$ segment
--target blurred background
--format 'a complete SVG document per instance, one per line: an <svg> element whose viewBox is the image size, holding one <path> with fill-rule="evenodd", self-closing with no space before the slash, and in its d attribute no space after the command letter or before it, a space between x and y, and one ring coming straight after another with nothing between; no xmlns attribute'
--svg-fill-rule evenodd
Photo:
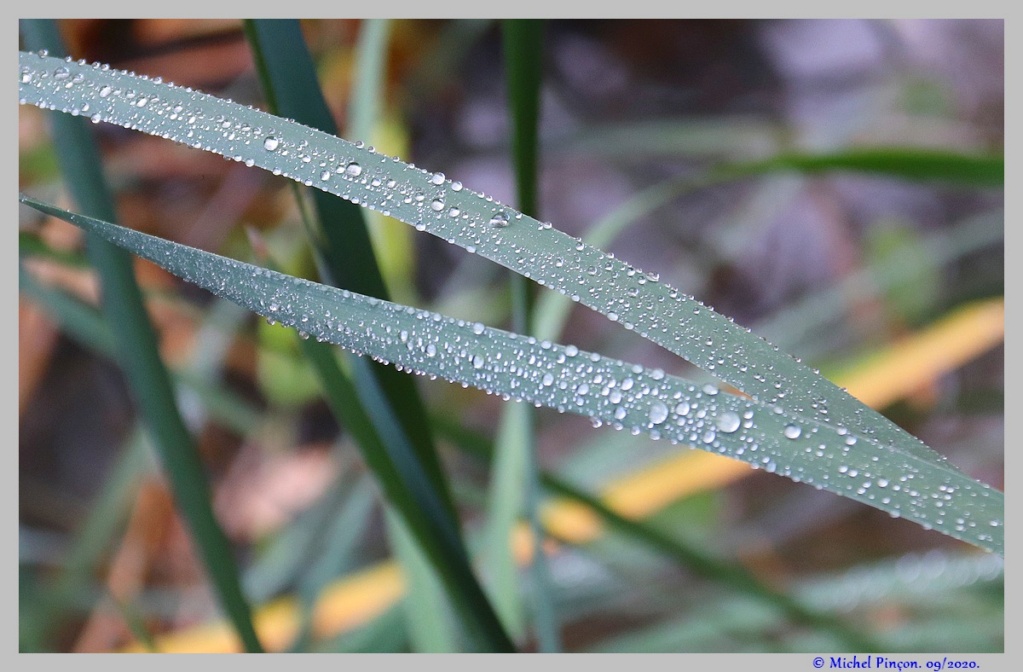
<svg viewBox="0 0 1023 672"><path fill-rule="evenodd" d="M873 405L978 480L1003 489L1004 369L1000 309L1004 288L1003 189L960 177L917 179L876 171L778 169L730 177L727 171L785 155L838 155L859 148L917 148L1001 160L1004 134L1004 34L1002 21L956 20L558 20L545 23L540 141L540 218L573 236L597 236L598 245L746 325ZM205 460L220 522L231 540L253 605L296 594L307 626L301 650L418 650L398 583L382 577L393 550L383 528L379 494L346 432L335 423L293 335L140 262L137 268L168 365L181 374L180 405ZM19 306L19 577L22 650L106 651L142 641L160 650L229 647L213 628L219 612L115 364L50 302L23 294ZM648 525L742 566L763 581L846 619L898 650L1000 651L1004 648L1002 560L872 508L719 457L599 428L582 418L541 410L536 417L540 465L593 493L603 493ZM509 203L516 202L500 27L495 21L388 20L384 95L372 138L353 138L344 131L362 21L302 21L325 95L343 134ZM562 511L549 562L563 646L568 651L802 651L835 646L825 633L791 624L763 605L620 535ZM262 245L294 275L313 273L297 204L288 180L167 141L103 124L94 126L123 225L245 261ZM266 108L240 21L224 20L68 20L58 23L70 54ZM505 271L484 259L371 212L372 236L392 297L400 302L507 329L510 309ZM455 446L459 433L492 442L504 402L474 390L419 378L469 540L486 514L489 468ZM31 277L65 297L95 304L97 290L74 227L21 209L22 263ZM680 359L583 307L573 305L558 341L696 379L702 375ZM20 190L71 208L55 162L46 112L25 106L19 109ZM310 617L316 599L335 606L336 619ZM929 338L929 355L893 348Z"/></svg>

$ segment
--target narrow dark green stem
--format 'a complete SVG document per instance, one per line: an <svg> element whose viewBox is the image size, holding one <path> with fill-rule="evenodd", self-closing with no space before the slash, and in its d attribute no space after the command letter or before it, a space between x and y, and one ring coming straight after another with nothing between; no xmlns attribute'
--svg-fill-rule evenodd
<svg viewBox="0 0 1023 672"><path fill-rule="evenodd" d="M507 86L512 122L512 149L519 209L530 216L538 217L537 188L538 162L538 135L542 65L543 22L538 20L507 20L502 23L504 43ZM539 649L543 652L558 652L561 646L554 603L554 587L543 550L543 531L538 514L540 491L538 476L539 468L535 435L535 412L527 407L522 414L523 432L527 445L520 448L526 452L525 487L525 512L535 541L531 569L534 587L533 600ZM510 273L510 287L512 298L512 329L518 333L532 333L531 318L535 296L529 281L519 274Z"/></svg>
<svg viewBox="0 0 1023 672"><path fill-rule="evenodd" d="M311 56L306 46L298 20L252 20L244 23L271 112L338 136L337 126L322 94ZM375 256L361 207L315 188L312 192L312 200L317 213L311 233L313 248L323 281L334 286L388 300L389 294ZM411 442L421 466L440 494L443 505L452 519L458 518L447 482L440 465L424 405L416 389L415 380L391 367L355 359L355 381L361 386L369 375L377 380Z"/></svg>
<svg viewBox="0 0 1023 672"><path fill-rule="evenodd" d="M411 451L404 436L383 404L369 404L369 413L362 406L359 392L341 371L333 357L333 348L314 341L302 341L303 352L314 367L326 393L326 399L336 417L343 421L360 448L363 457L376 475L388 499L403 516L439 575L470 633L492 651L514 651L514 646L506 634L473 574L459 537L451 533L450 527L436 522L443 519L443 508L435 492L422 474L412 473L401 467L412 463L407 459L388 459L397 450Z"/></svg>
<svg viewBox="0 0 1023 672"><path fill-rule="evenodd" d="M130 254L96 236L87 236L87 253L100 278L103 313L114 337L116 355L144 423L151 434L169 480L178 506L189 528L221 604L248 652L261 652L262 648L252 624L250 608L244 597L230 544L214 515L204 467L178 410L173 386L158 353L157 339L147 314L135 279ZM116 221L113 199L103 178L99 153L85 119L56 114L53 123L54 141L67 186L82 213L109 221ZM37 49L45 48L55 55L65 53L55 22L51 20L31 20L24 23L25 40Z"/></svg>
<svg viewBox="0 0 1023 672"><path fill-rule="evenodd" d="M328 349L307 341L302 348L318 372L332 408L356 439L363 456L437 572L478 649L493 651L511 651L515 649L476 579L459 529L457 513L432 440L432 428L412 378L392 368L354 357L349 358L352 380L342 376ZM339 131L322 96L313 64L297 21L257 20L244 24L272 112L336 135ZM375 258L360 206L315 189L312 198L317 213L308 225L323 280L335 286L386 299L388 293Z"/></svg>

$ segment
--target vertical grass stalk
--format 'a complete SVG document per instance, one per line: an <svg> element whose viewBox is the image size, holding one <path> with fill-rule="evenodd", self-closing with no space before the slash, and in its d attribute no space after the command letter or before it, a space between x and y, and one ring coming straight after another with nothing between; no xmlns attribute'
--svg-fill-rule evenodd
<svg viewBox="0 0 1023 672"><path fill-rule="evenodd" d="M248 652L261 652L262 648L252 623L250 609L242 592L239 575L230 544L214 515L204 467L177 407L174 388L158 352L156 335L147 315L140 290L134 278L131 255L97 236L88 235L86 252L100 279L103 312L116 342L116 355L143 421L160 456L177 504L211 580L214 591ZM62 172L69 190L80 211L111 221L116 221L114 201L103 178L99 153L85 119L61 114L53 116L53 138ZM23 23L26 42L36 49L46 49L55 54L64 55L65 51L55 22L51 20L30 20Z"/></svg>

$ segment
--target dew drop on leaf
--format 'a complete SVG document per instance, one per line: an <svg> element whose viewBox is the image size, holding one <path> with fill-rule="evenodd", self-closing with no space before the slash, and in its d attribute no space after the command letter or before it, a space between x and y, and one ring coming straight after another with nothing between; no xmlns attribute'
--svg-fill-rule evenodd
<svg viewBox="0 0 1023 672"><path fill-rule="evenodd" d="M270 136L264 140L263 145L264 149L268 151L274 151L280 146L280 141L276 137Z"/></svg>
<svg viewBox="0 0 1023 672"><path fill-rule="evenodd" d="M801 433L801 429L798 425L792 424L788 424L784 429L784 434L786 438L792 439L796 439L800 437Z"/></svg>
<svg viewBox="0 0 1023 672"><path fill-rule="evenodd" d="M649 418L651 423L656 425L664 422L668 416L668 408L663 403L657 402L650 407Z"/></svg>
<svg viewBox="0 0 1023 672"><path fill-rule="evenodd" d="M740 419L738 415L731 411L726 411L719 416L716 423L719 430L725 433L734 433L740 426Z"/></svg>

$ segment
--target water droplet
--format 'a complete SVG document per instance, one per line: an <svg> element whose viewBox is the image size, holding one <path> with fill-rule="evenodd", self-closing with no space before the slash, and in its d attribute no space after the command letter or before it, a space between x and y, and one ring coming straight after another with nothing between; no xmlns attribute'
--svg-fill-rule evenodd
<svg viewBox="0 0 1023 672"><path fill-rule="evenodd" d="M472 325L472 329L473 333L477 335L481 335L485 330L485 326L479 322L477 322Z"/></svg>
<svg viewBox="0 0 1023 672"><path fill-rule="evenodd" d="M62 67L58 67L54 72L54 79L58 80L62 80L67 79L70 75L69 69Z"/></svg>
<svg viewBox="0 0 1023 672"><path fill-rule="evenodd" d="M463 187L462 183L459 181L454 181L451 185L451 190L455 192L461 191Z"/></svg>
<svg viewBox="0 0 1023 672"><path fill-rule="evenodd" d="M459 217L461 213L460 209L456 207L453 207L449 209L448 214L450 217L455 218Z"/></svg>
<svg viewBox="0 0 1023 672"><path fill-rule="evenodd" d="M718 428L723 432L728 433L734 433L740 426L741 422L739 416L735 413L730 411L726 411L719 416L716 423Z"/></svg>
<svg viewBox="0 0 1023 672"><path fill-rule="evenodd" d="M434 199L430 205L431 209L436 212L440 212L444 207L444 201L441 199Z"/></svg>
<svg viewBox="0 0 1023 672"><path fill-rule="evenodd" d="M708 383L703 386L703 393L709 396L713 396L717 395L719 391L717 387L713 385Z"/></svg>
<svg viewBox="0 0 1023 672"><path fill-rule="evenodd" d="M472 362L474 369L480 369L484 367L485 361L483 357L479 355L474 355Z"/></svg>
<svg viewBox="0 0 1023 672"><path fill-rule="evenodd" d="M798 425L792 424L788 424L784 429L784 434L786 438L792 439L796 439L800 437L801 433L801 429Z"/></svg>
<svg viewBox="0 0 1023 672"><path fill-rule="evenodd" d="M688 402L683 401L677 404L674 410L677 415L681 416L685 416L690 412L691 408Z"/></svg>
<svg viewBox="0 0 1023 672"><path fill-rule="evenodd" d="M541 381L544 386L551 386L554 381L554 376L550 373L545 373Z"/></svg>
<svg viewBox="0 0 1023 672"><path fill-rule="evenodd" d="M346 174L353 177L357 177L362 174L363 170L360 164L353 162L344 169Z"/></svg>
<svg viewBox="0 0 1023 672"><path fill-rule="evenodd" d="M272 136L268 136L264 141L263 146L265 150L270 151L274 151L279 148L280 142L278 138Z"/></svg>
<svg viewBox="0 0 1023 672"><path fill-rule="evenodd" d="M649 419L652 424L659 424L664 422L668 416L668 408L663 403L655 402L651 407L649 413Z"/></svg>
<svg viewBox="0 0 1023 672"><path fill-rule="evenodd" d="M437 172L432 175L430 179L430 182L435 185L440 185L444 183L445 179L445 175L441 172Z"/></svg>
<svg viewBox="0 0 1023 672"><path fill-rule="evenodd" d="M507 216L503 212L499 212L494 214L488 222L490 226L497 228L503 228L508 226L509 222Z"/></svg>
<svg viewBox="0 0 1023 672"><path fill-rule="evenodd" d="M331 176L330 171L326 170L325 170L321 173L320 178L324 181L329 180L330 176Z"/></svg>

